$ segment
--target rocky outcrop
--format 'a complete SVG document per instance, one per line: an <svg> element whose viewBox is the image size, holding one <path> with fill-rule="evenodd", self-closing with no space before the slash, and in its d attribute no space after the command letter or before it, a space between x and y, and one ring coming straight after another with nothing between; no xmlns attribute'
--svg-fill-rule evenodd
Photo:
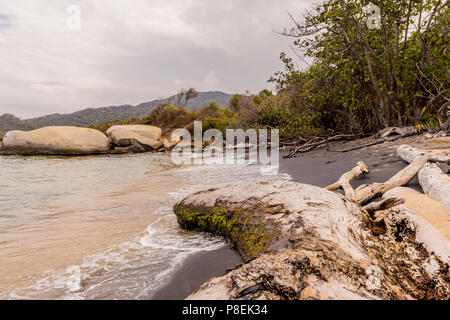
<svg viewBox="0 0 450 320"><path fill-rule="evenodd" d="M125 126L113 126L106 132L114 148L114 153L141 152L156 150L162 147L162 143L157 140L160 139L162 133L161 129L153 126L139 125L129 125Z"/></svg>
<svg viewBox="0 0 450 320"><path fill-rule="evenodd" d="M188 197L175 205L174 210L181 227L206 231L226 236L242 254L246 263L222 277L210 280L188 298L191 299L438 299L447 299L450 292L449 281L449 245L445 238L433 228L422 228L423 221L403 207L396 207L370 214L360 206L344 196L316 187L293 182L279 181L262 181L236 185L199 192ZM430 234L435 241L424 241L423 229Z"/></svg>
<svg viewBox="0 0 450 320"><path fill-rule="evenodd" d="M3 139L3 144L1 148L2 154L35 155L79 155L102 154L109 152L110 144L107 137L99 131L93 129L73 127L47 127L31 131L11 131L6 134Z"/></svg>
<svg viewBox="0 0 450 320"><path fill-rule="evenodd" d="M162 134L162 129L154 126L146 125L115 125L117 126L113 126L107 130L107 135L110 135L113 131L118 130L126 130L131 131L143 137L149 138L155 140L159 140Z"/></svg>

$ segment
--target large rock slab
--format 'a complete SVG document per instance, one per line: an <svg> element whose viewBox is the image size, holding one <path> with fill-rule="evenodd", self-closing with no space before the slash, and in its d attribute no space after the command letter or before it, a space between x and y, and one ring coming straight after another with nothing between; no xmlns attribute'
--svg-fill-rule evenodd
<svg viewBox="0 0 450 320"><path fill-rule="evenodd" d="M188 298L191 299L414 299L446 299L450 291L449 285L448 242L432 227L430 232L440 241L433 241L424 246L416 236L417 221L403 211L395 212L397 207L377 213L376 217L370 215L358 205L341 195L316 187L293 182L279 181L245 182L244 183L200 192L189 196L173 207L181 228L196 229L223 235L231 240L247 263L222 277L210 280Z"/></svg>
<svg viewBox="0 0 450 320"><path fill-rule="evenodd" d="M32 155L78 155L101 154L109 152L110 144L107 137L99 131L87 128L71 127L56 127L46 127L31 131L10 131L4 137L1 152L5 154Z"/></svg>
<svg viewBox="0 0 450 320"><path fill-rule="evenodd" d="M107 130L107 134L108 136L115 130L126 130L131 131L141 136L155 140L159 140L162 134L162 129L154 126L146 125L115 125L117 126L113 126Z"/></svg>
<svg viewBox="0 0 450 320"><path fill-rule="evenodd" d="M131 125L129 126L112 126L107 132L109 139L119 153L128 152L142 152L156 150L162 147L162 143L158 141L161 135L161 129L152 126L136 125Z"/></svg>

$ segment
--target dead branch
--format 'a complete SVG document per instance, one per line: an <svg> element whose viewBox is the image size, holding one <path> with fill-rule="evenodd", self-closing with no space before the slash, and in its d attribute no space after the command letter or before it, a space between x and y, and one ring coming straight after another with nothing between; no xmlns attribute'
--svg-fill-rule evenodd
<svg viewBox="0 0 450 320"><path fill-rule="evenodd" d="M379 136L382 138L378 140L370 143L369 143L354 147L346 149L339 150L335 150L328 148L327 147L327 151L332 152L336 152L343 153L357 150L376 145L382 144L386 142L391 142L410 136L417 134L415 130L401 130L405 128L398 128L396 127L394 128L386 128L389 129L385 131L383 130L376 135L375 136ZM394 134L399 134L395 136L393 137L389 137ZM403 132L400 135L399 132ZM410 128L411 127L406 127L406 128Z"/></svg>
<svg viewBox="0 0 450 320"><path fill-rule="evenodd" d="M429 156L425 155L417 158L409 165L384 183L374 183L370 185L363 185L355 190L355 198L358 203L363 204L371 199L388 191L396 187L404 186L410 182L414 177L423 167L427 162L429 160Z"/></svg>
<svg viewBox="0 0 450 320"><path fill-rule="evenodd" d="M345 195L354 201L356 200L354 191L351 185L350 186L350 181L360 175L365 173L369 173L369 170L367 166L364 162L360 161L355 168L348 172L343 174L337 182L325 188L325 189L330 191L334 191L340 188L344 190Z"/></svg>
<svg viewBox="0 0 450 320"><path fill-rule="evenodd" d="M300 153L306 153L313 150L318 147L333 141L342 140L351 140L359 138L363 135L359 134L341 134L343 135L338 135L327 138L319 137L314 137L298 147L294 148L289 151L288 155L284 156L284 158L291 158L297 154Z"/></svg>
<svg viewBox="0 0 450 320"><path fill-rule="evenodd" d="M385 199L381 201L368 204L368 205L364 206L364 209L370 214L371 214L377 211L386 210L392 207L400 205L404 203L405 202L403 198L399 197L393 197L391 198Z"/></svg>

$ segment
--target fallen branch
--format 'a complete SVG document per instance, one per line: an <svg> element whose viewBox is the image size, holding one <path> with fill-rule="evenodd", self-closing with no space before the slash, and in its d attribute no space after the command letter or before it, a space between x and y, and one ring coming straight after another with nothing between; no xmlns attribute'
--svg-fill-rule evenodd
<svg viewBox="0 0 450 320"><path fill-rule="evenodd" d="M400 135L393 137L384 137L381 139L377 141L369 143L354 147L346 149L340 150L335 150L327 148L327 151L332 152L336 152L343 153L357 150L380 144L387 142L391 142L410 136L417 134L414 132L410 133L408 133L401 135Z"/></svg>
<svg viewBox="0 0 450 320"><path fill-rule="evenodd" d="M374 183L370 185L363 185L355 190L356 201L361 204L365 203L371 199L388 191L396 187L404 186L410 182L414 177L423 167L429 159L427 155L420 157L416 158L412 163L405 168L400 171L390 179L383 183Z"/></svg>
<svg viewBox="0 0 450 320"><path fill-rule="evenodd" d="M349 182L360 175L365 173L369 173L369 170L367 166L364 162L361 161L357 163L357 166L350 171L342 175L337 182L325 188L326 190L330 191L334 191L340 188L344 190L345 195L349 198L354 201L356 200L355 196L355 192Z"/></svg>
<svg viewBox="0 0 450 320"><path fill-rule="evenodd" d="M359 134L349 135L342 134L344 135L338 135L331 137L327 138L317 137L311 139L305 143L298 147L290 150L290 152L283 158L291 158L297 154L298 153L304 153L309 152L318 147L322 145L326 144L330 142L339 140L350 139L350 140L359 138L363 135Z"/></svg>
<svg viewBox="0 0 450 320"><path fill-rule="evenodd" d="M370 214L371 214L377 211L386 210L395 206L401 205L405 202L403 198L399 197L394 197L386 199L385 199L381 201L368 204L368 205L364 206L364 209Z"/></svg>

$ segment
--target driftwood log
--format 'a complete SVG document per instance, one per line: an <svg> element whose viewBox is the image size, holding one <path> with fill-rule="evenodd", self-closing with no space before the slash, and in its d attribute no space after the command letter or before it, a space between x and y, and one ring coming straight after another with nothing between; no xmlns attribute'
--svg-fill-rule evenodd
<svg viewBox="0 0 450 320"><path fill-rule="evenodd" d="M294 157L297 153L306 153L311 151L318 147L334 141L343 140L351 140L355 139L360 138L365 135L361 134L341 134L343 135L338 135L326 138L322 137L315 137L306 141L306 143L304 139L301 139L302 143L301 145L291 149L288 153L284 158L290 158Z"/></svg>
<svg viewBox="0 0 450 320"><path fill-rule="evenodd" d="M241 253L246 263L223 276L209 280L188 298L196 300L223 299L402 299L447 299L450 292L449 271L449 253L448 242L435 230L409 212L393 208L383 211L383 220L378 223L376 232L371 228L372 224L367 219L367 213L360 205L337 193L330 192L321 188L288 181L262 181L245 183L194 193L178 203L174 208L180 226L187 229L198 229L225 236ZM378 205L381 209L387 203Z"/></svg>
<svg viewBox="0 0 450 320"><path fill-rule="evenodd" d="M408 184L427 162L430 158L430 155L424 155L413 160L412 163L384 183L375 183L368 185L363 185L354 190L351 186L349 181L363 173L368 173L369 171L366 165L362 162L358 162L357 166L350 171L344 174L340 177L339 181L325 188L330 191L336 190L340 187L344 188L345 195L352 200L360 204L363 204L375 197L383 194L389 190Z"/></svg>
<svg viewBox="0 0 450 320"><path fill-rule="evenodd" d="M410 164L386 182L362 186L354 190L349 183L353 178L370 171L362 161L355 168L343 174L336 183L324 189L294 182L278 181L249 182L195 193L178 203L174 208L180 226L187 229L199 229L227 237L239 251L246 262L222 277L212 279L202 286L188 298L194 300L225 299L448 299L450 292L450 246L448 241L428 222L402 205L404 199L392 196L364 207L360 206L374 197L392 189L406 184L427 166L434 170L428 160L446 160L443 154L420 152L413 154L410 149L406 154ZM345 196L331 192L340 188L344 190Z"/></svg>
<svg viewBox="0 0 450 320"><path fill-rule="evenodd" d="M353 147L345 149L338 150L334 150L327 147L327 151L343 153L353 151L388 142L392 142L403 138L417 134L417 132L414 127L410 126L411 127L392 127L381 130L381 131L373 136L373 138L378 140L369 143Z"/></svg>
<svg viewBox="0 0 450 320"><path fill-rule="evenodd" d="M406 145L402 145L397 150L397 152L402 159L409 163L416 161L417 158L426 157L433 162L425 164L419 171L418 176L419 182L424 192L434 199L442 203L450 215L450 177L442 171L440 167L437 163L450 163L450 150L420 150Z"/></svg>
<svg viewBox="0 0 450 320"><path fill-rule="evenodd" d="M339 180L335 183L325 188L326 190L330 191L334 191L340 188L344 190L345 195L354 201L357 201L354 190L350 184L351 180L365 173L369 173L369 170L367 166L364 162L361 161L357 163L357 166L350 171L342 175Z"/></svg>

